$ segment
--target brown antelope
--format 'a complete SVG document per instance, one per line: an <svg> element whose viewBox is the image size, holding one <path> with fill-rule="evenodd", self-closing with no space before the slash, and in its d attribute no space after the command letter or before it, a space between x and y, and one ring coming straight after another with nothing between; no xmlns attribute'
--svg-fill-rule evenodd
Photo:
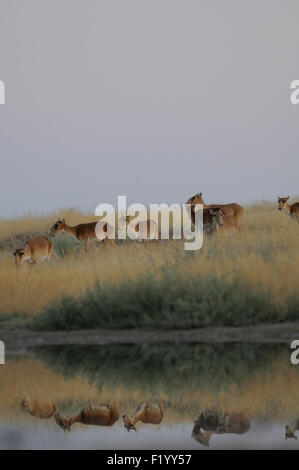
<svg viewBox="0 0 299 470"><path fill-rule="evenodd" d="M295 435L295 431L298 430L299 430L299 419L295 419L290 425L286 425L285 428L285 439L292 438L297 440L297 436Z"/></svg>
<svg viewBox="0 0 299 470"><path fill-rule="evenodd" d="M236 216L225 215L223 211L220 207L216 207L211 209L203 209L203 228L204 232L211 233L221 232L235 230L240 230L240 218ZM195 224L195 205L191 205L191 218L193 223Z"/></svg>
<svg viewBox="0 0 299 470"><path fill-rule="evenodd" d="M240 221L240 217L236 216L228 215L221 214L223 215L223 227L219 228L219 231L222 232L227 231L231 231L236 230L241 231Z"/></svg>
<svg viewBox="0 0 299 470"><path fill-rule="evenodd" d="M48 419L52 417L57 410L57 406L55 402L53 401L46 402L42 403L38 401L30 399L31 398L24 398L21 403L21 409L30 413L30 415L43 419Z"/></svg>
<svg viewBox="0 0 299 470"><path fill-rule="evenodd" d="M233 216L240 218L244 213L244 209L238 204L237 203L221 204L212 204L206 205L202 197L202 193L197 193L197 194L189 198L186 204L190 204L193 205L197 204L201 204L203 205L203 209L218 208L218 207L222 209L224 215L228 215Z"/></svg>
<svg viewBox="0 0 299 470"><path fill-rule="evenodd" d="M237 434L244 434L250 429L250 422L246 419L242 413L234 412L228 414L224 414L215 410L205 410L194 423L192 434L192 437L198 442L204 445L209 446L210 437L214 434L226 434L230 433Z"/></svg>
<svg viewBox="0 0 299 470"><path fill-rule="evenodd" d="M160 402L159 405L152 405L151 401L147 401L140 404L133 415L129 418L127 415L123 415L124 426L128 432L133 429L137 431L136 427L136 423L139 421L149 424L160 424L164 415L164 411L163 406Z"/></svg>
<svg viewBox="0 0 299 470"><path fill-rule="evenodd" d="M45 259L50 260L53 250L53 244L47 237L43 236L38 237L34 238L25 243L25 247L22 249L16 249L13 254L14 254L16 264L19 266L26 260L32 264L36 264L38 260Z"/></svg>
<svg viewBox="0 0 299 470"><path fill-rule="evenodd" d="M212 233L216 233L218 231L218 227L223 227L224 225L223 220L223 216L222 212L220 208L215 208L211 209L203 209L203 228L204 232ZM193 223L194 225L195 223L195 207L193 204L191 207L191 219Z"/></svg>
<svg viewBox="0 0 299 470"><path fill-rule="evenodd" d="M296 202L290 205L289 205L288 201L290 197L291 196L286 196L288 197L278 197L278 210L281 211L283 210L284 212L299 223L299 202Z"/></svg>
<svg viewBox="0 0 299 470"><path fill-rule="evenodd" d="M131 239L135 239L139 241L144 241L145 248L147 245L148 241L153 240L157 240L159 236L158 235L158 227L155 221L151 220L146 220L138 222L134 227L128 227L128 233ZM119 227L121 227L125 224L128 226L133 219L137 217L137 215L131 215L124 217L119 220Z"/></svg>
<svg viewBox="0 0 299 470"><path fill-rule="evenodd" d="M55 416L55 419L57 424L65 431L71 431L71 426L75 423L80 423L85 425L108 426L112 426L119 418L119 413L118 408L116 404L110 405L100 405L97 407L95 407L90 404L89 406L84 408L76 415L72 417L68 418L62 418L58 411Z"/></svg>
<svg viewBox="0 0 299 470"><path fill-rule="evenodd" d="M74 226L69 226L65 221L65 219L59 219L52 227L50 231L51 236L55 236L55 235L63 232L67 232L71 234L79 240L83 240L85 244L85 249L87 252L88 246L89 238L97 238L103 240L107 238L111 245L115 246L115 242L113 238L114 234L114 231L112 226L106 222L97 222L85 223ZM108 236L100 238L100 231L101 231ZM96 231L96 226L97 228L97 234Z"/></svg>
<svg viewBox="0 0 299 470"><path fill-rule="evenodd" d="M203 226L204 232L208 232L211 233L235 230L240 230L240 220L238 216L225 215L223 211L220 207L216 207L211 209L203 209ZM195 223L195 205L191 205L191 218L193 223Z"/></svg>

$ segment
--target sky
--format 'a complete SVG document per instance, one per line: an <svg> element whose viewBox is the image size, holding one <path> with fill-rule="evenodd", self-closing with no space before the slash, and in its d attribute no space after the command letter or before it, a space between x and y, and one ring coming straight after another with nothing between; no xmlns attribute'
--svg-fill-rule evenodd
<svg viewBox="0 0 299 470"><path fill-rule="evenodd" d="M117 204L117 195L126 195L129 203L184 203L192 194L202 191L206 203L237 202L247 204L264 199L276 201L277 195L299 195L299 107L290 103L290 83L299 77L298 45L299 41L299 1L293 0L94 0L0 0L0 78L5 84L5 104L0 106L0 216L20 215L29 211L43 213L62 208L74 207L93 212L99 203Z"/></svg>

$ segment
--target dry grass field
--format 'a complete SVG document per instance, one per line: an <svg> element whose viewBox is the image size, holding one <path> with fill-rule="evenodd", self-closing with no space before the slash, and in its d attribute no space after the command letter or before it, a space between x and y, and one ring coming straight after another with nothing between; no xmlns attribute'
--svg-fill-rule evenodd
<svg viewBox="0 0 299 470"><path fill-rule="evenodd" d="M253 310L275 311L274 321L283 321L293 319L299 303L298 283L299 267L299 248L298 244L299 226L285 214L278 211L276 204L262 203L246 208L242 222L243 230L239 233L220 234L205 237L202 249L198 251L184 251L183 241L175 240L153 242L146 250L141 242L121 241L114 249L99 241L91 242L88 253L84 252L83 245L68 234L62 234L54 238L55 255L49 263L41 263L35 266L23 265L19 268L14 265L13 249L23 246L25 240L37 234L47 235L52 225L60 215L64 217L70 225L95 220L95 216L83 214L75 210L63 211L45 216L28 215L22 218L0 221L0 319L15 315L33 318L52 302L57 302L50 312L58 308L59 314L66 309L65 302L58 307L61 298L66 295L71 309L80 298L82 307L86 304L86 296L92 293L95 288L101 291L96 300L99 311L99 301L106 308L105 316L122 309L122 302L134 304L137 297L140 297L136 305L140 309L149 304L149 296L156 297L161 303L164 293L157 291L161 282L161 290L166 291L169 283L170 293L175 302L169 309L182 315L198 308L198 303L204 304L202 298L198 298L195 303L190 302L200 289L204 288L206 305L218 295L219 289L223 291L217 305L222 301L224 314L238 307L230 302L247 305L253 295ZM113 303L110 311L107 306L113 297ZM267 321L263 315L255 321ZM94 324L94 312L89 327ZM160 309L153 302L152 309ZM125 326L125 324L116 322L116 326ZM216 290L218 280L221 288ZM257 301L260 308L254 307ZM131 310L126 308L124 315ZM89 303L96 302L93 297ZM79 326L88 327L88 323Z"/></svg>

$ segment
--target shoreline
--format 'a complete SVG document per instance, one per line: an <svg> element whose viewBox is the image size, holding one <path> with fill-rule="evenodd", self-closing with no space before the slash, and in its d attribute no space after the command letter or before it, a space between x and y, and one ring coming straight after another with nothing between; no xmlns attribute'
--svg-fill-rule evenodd
<svg viewBox="0 0 299 470"><path fill-rule="evenodd" d="M22 354L32 347L80 345L87 346L119 344L168 343L176 342L185 343L229 343L236 342L290 344L292 340L299 339L299 323L288 323L234 327L207 327L200 329L174 330L132 329L96 329L74 330L44 331L29 330L27 322L2 321L0 325L0 340L4 342L6 355L13 354Z"/></svg>

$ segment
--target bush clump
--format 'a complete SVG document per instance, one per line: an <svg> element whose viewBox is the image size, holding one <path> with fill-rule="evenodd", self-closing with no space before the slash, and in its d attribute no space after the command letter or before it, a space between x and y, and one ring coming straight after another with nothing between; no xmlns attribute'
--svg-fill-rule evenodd
<svg viewBox="0 0 299 470"><path fill-rule="evenodd" d="M125 281L118 285L105 283L101 284L96 283L93 288L86 290L84 294L77 298L65 295L46 306L41 313L34 321L34 328L57 330L97 328L138 328L142 327L168 329L178 329L197 328L211 326L246 326L264 323L273 323L289 321L295 321L299 319L299 299L291 299L285 309L271 303L270 296L262 292L254 292L241 280L230 282L223 278L212 275L206 277L184 278L173 271L164 270L162 278L158 279L149 274L138 279Z"/></svg>

